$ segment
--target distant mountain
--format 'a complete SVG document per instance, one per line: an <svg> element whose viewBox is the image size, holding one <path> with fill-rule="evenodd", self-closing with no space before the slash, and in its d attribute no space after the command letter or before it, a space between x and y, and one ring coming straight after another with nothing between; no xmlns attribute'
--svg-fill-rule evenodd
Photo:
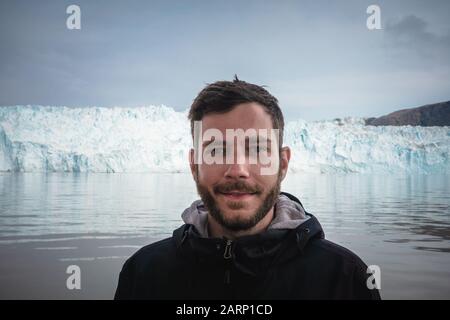
<svg viewBox="0 0 450 320"><path fill-rule="evenodd" d="M450 126L450 101L447 101L414 108L400 110L378 118L370 118L366 119L366 125L381 126L401 126L405 125L418 126Z"/></svg>

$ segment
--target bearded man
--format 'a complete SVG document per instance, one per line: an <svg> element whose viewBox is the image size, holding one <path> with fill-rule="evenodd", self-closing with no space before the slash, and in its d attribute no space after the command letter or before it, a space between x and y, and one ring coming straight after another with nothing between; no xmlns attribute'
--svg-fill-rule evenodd
<svg viewBox="0 0 450 320"><path fill-rule="evenodd" d="M380 299L379 291L373 286L369 285L367 267L356 254L325 239L323 230L317 219L311 214L306 212L301 203L295 196L280 191L280 186L287 173L291 154L289 147L283 145L284 118L276 98L263 87L236 79L232 81L219 81L205 87L194 100L189 113L194 148L190 150L189 159L191 172L200 198L182 213L183 225L174 231L172 237L143 247L126 261L121 272L115 298L120 299L341 299Z"/></svg>

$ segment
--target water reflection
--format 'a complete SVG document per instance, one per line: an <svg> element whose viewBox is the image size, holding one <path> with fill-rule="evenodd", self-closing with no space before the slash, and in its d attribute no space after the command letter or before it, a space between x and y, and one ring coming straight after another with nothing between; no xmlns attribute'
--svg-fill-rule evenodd
<svg viewBox="0 0 450 320"><path fill-rule="evenodd" d="M18 245L33 244L29 250L43 254L52 254L53 262L85 261L92 263L103 261L113 261L118 269L126 257L147 242L167 237L182 223L180 213L197 198L194 182L189 174L122 174L0 173L0 254L3 262L3 256L14 255ZM316 175L296 174L287 176L282 188L300 198L306 209L317 217L321 223L328 239L339 243L354 251L368 263L380 265L385 279L382 293L384 298L450 298L450 196L449 175L388 175ZM109 297L112 292L105 292L103 297ZM116 275L111 271L110 277L115 279ZM11 266L4 266L10 271Z"/></svg>

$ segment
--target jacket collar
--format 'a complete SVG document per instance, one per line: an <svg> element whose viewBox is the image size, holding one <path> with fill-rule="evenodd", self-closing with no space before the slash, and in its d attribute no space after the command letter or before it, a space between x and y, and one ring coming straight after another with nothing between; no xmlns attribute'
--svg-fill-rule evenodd
<svg viewBox="0 0 450 320"><path fill-rule="evenodd" d="M271 224L272 227L259 234L240 237L232 241L226 239L212 238L207 238L198 229L205 228L203 219L191 220L188 215L183 217L187 223L174 231L173 238L180 254L189 259L193 259L202 264L218 263L223 265L224 261L229 261L246 274L257 275L266 271L270 265L281 263L302 253L308 242L314 238L325 238L321 225L314 216L306 212L298 199L292 195L283 192L280 196L284 201L295 202L295 207L301 206L304 218L300 219L300 213L294 214L289 210L279 216L279 221L276 216ZM292 220L301 220L301 222L291 223Z"/></svg>
<svg viewBox="0 0 450 320"><path fill-rule="evenodd" d="M294 229L310 218L305 212L303 207L299 201L296 201L290 198L287 193L281 193L278 198L275 204L274 218L266 230L279 229ZM201 200L196 200L182 214L183 221L187 224L193 225L201 238L209 238L208 231L208 213L206 208Z"/></svg>

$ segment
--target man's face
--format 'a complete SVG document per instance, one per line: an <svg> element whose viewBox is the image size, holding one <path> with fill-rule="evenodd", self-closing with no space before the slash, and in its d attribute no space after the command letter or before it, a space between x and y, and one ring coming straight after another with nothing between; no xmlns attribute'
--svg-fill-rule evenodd
<svg viewBox="0 0 450 320"><path fill-rule="evenodd" d="M272 174L261 174L263 167L267 167L267 163L249 161L250 150L260 150L253 148L258 147L258 143L252 143L249 138L245 142L232 138L233 142L227 138L226 129L256 129L256 133L261 129L269 130L273 128L271 116L258 103L247 103L238 105L228 112L221 114L217 113L205 115L202 120L202 134L209 129L217 129L222 133L224 145L234 143L233 162L225 161L219 164L194 163L194 151L191 149L190 160L191 170L197 185L197 189L211 216L221 225L231 231L242 231L250 229L263 219L272 208L280 191L280 184L286 173L291 151L286 147L279 153L278 143L274 149L270 149L271 143L267 143L268 152L277 154L276 159L279 163L278 169ZM204 139L203 148L212 143L219 146L223 144L215 139ZM237 149L240 147L247 152L239 154ZM230 149L222 148L221 152Z"/></svg>

